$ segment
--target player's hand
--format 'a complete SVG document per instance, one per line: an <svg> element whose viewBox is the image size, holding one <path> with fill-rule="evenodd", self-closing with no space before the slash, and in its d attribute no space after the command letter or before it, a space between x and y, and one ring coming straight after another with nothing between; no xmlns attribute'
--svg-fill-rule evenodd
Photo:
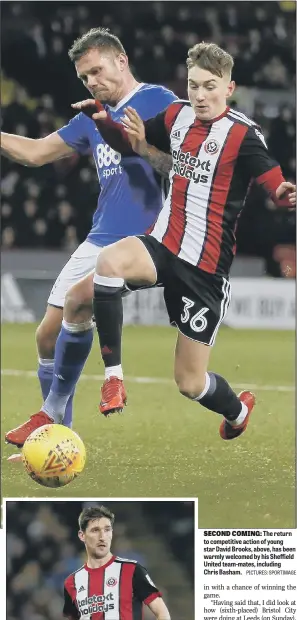
<svg viewBox="0 0 297 620"><path fill-rule="evenodd" d="M279 186L276 190L276 196L278 199L282 197L287 192L289 204L293 207L297 206L296 205L296 187L293 183L284 181Z"/></svg>
<svg viewBox="0 0 297 620"><path fill-rule="evenodd" d="M125 130L128 135L129 140L132 147L135 152L142 156L146 155L147 151L147 144L145 136L145 129L144 124L141 118L138 114L135 109L129 106L129 107L124 108L125 116L121 118Z"/></svg>
<svg viewBox="0 0 297 620"><path fill-rule="evenodd" d="M92 99L88 99L72 104L71 103L71 107L80 112L82 112L94 121L99 120L106 120L107 116L107 113L99 100Z"/></svg>

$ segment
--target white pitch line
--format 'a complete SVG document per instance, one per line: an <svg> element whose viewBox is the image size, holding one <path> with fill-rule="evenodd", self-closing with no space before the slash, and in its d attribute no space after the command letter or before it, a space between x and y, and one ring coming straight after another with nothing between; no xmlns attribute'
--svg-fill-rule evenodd
<svg viewBox="0 0 297 620"><path fill-rule="evenodd" d="M284 386L278 385L264 385L256 384L232 383L232 387L235 389L239 389L268 391L289 392L295 392L295 386L291 385ZM165 384L163 385L173 384L173 380L167 378L151 377L125 376L125 381L140 384ZM37 371L29 371L14 369L1 369L1 375L5 376L35 378L37 378ZM104 375L81 374L80 380L93 381L100 381L104 380Z"/></svg>

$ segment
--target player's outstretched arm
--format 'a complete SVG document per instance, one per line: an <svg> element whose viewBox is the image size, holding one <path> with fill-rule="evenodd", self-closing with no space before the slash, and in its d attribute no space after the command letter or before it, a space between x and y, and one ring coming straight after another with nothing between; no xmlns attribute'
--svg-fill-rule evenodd
<svg viewBox="0 0 297 620"><path fill-rule="evenodd" d="M72 108L79 112L83 113L94 121L103 138L111 148L124 155L130 155L134 153L129 140L122 124L115 122L103 107L100 100L88 99L72 104Z"/></svg>
<svg viewBox="0 0 297 620"><path fill-rule="evenodd" d="M76 110L84 113L95 122L104 140L115 150L125 155L130 155L135 153L144 158L161 176L168 176L172 166L172 158L170 153L167 153L152 145L147 143L146 138L146 127L141 118L133 108L129 107L125 108L125 117L122 118L123 124L113 121L100 102L96 100L89 99L71 105ZM147 121L151 124L154 119Z"/></svg>
<svg viewBox="0 0 297 620"><path fill-rule="evenodd" d="M162 598L158 597L148 604L149 609L150 609L157 619L158 620L170 620L170 615L169 611Z"/></svg>
<svg viewBox="0 0 297 620"><path fill-rule="evenodd" d="M7 133L1 132L1 154L16 162L26 166L37 167L54 161L67 156L74 152L74 149L67 145L61 137L55 132L41 139L34 139Z"/></svg>

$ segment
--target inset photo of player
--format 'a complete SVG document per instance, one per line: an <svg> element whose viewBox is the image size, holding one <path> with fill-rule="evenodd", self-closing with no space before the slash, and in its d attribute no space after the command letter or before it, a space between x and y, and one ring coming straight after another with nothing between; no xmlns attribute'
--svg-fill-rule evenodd
<svg viewBox="0 0 297 620"><path fill-rule="evenodd" d="M150 620L194 620L194 523L197 519L197 500L124 501L92 500L78 501L25 501L5 500L5 513L7 553L7 620L56 620L64 617L68 620Z"/></svg>

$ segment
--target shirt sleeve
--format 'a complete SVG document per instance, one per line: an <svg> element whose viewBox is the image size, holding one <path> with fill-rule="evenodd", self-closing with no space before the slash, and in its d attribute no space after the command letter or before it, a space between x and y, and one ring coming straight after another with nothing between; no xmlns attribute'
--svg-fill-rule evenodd
<svg viewBox="0 0 297 620"><path fill-rule="evenodd" d="M162 90L160 98L158 98L158 105L159 109L155 111L157 112L156 113L160 111L164 108L164 109L168 107L170 104L174 102L178 99L174 92L168 89L162 87Z"/></svg>
<svg viewBox="0 0 297 620"><path fill-rule="evenodd" d="M270 156L264 137L259 126L253 126L248 128L242 143L239 153L239 158L243 165L245 171L249 176L255 180L258 185L262 186L278 206L291 206L287 197L279 199L276 196L276 190L281 183L285 180L282 174L281 168L277 161Z"/></svg>
<svg viewBox="0 0 297 620"><path fill-rule="evenodd" d="M124 128L122 124L113 120L108 113L107 119L103 121L97 119L96 124L104 140L115 150L125 155L136 155L132 148ZM148 143L165 152L170 153L170 141L164 121L166 110L145 121L144 122L146 137Z"/></svg>
<svg viewBox="0 0 297 620"><path fill-rule="evenodd" d="M88 122L83 113L79 113L66 125L61 128L57 132L64 141L68 145L81 154L87 154L90 148L89 139L86 130L86 122Z"/></svg>
<svg viewBox="0 0 297 620"><path fill-rule="evenodd" d="M133 577L133 594L136 599L143 603L147 605L157 598L162 597L161 593L155 585L148 574L146 569L144 567L137 563L135 569Z"/></svg>
<svg viewBox="0 0 297 620"><path fill-rule="evenodd" d="M170 140L168 131L165 122L166 110L164 110L155 116L145 121L144 122L146 137L147 142L151 145L167 153L170 153Z"/></svg>
<svg viewBox="0 0 297 620"><path fill-rule="evenodd" d="M154 117L144 122L146 133L146 139L148 143L165 152L170 154L170 133L176 118L183 106L183 102L173 101L166 109L159 113Z"/></svg>
<svg viewBox="0 0 297 620"><path fill-rule="evenodd" d="M80 615L79 614L78 610L69 593L65 586L64 588L64 600L63 615L70 620L79 620Z"/></svg>
<svg viewBox="0 0 297 620"><path fill-rule="evenodd" d="M155 116L144 121L147 142L166 153L170 153L170 131L174 120L182 105L171 100L176 96L168 90L168 95L165 97L169 99L169 104L166 108L164 98L162 98L162 105L159 100L159 104L165 108ZM114 121L108 112L106 120L97 120L96 125L104 140L115 150L119 152L123 155L136 155L132 148L126 132L122 124ZM84 113L90 117L94 111L93 106L89 110L85 109ZM102 109L102 104L96 100L95 105L98 110Z"/></svg>

